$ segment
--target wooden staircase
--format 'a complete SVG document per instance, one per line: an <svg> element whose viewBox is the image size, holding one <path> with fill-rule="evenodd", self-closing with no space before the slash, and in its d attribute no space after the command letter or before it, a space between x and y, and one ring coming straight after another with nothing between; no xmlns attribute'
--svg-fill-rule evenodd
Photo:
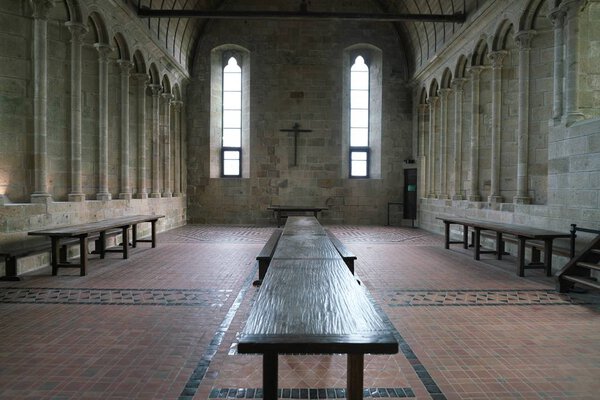
<svg viewBox="0 0 600 400"><path fill-rule="evenodd" d="M557 279L557 290L562 293L567 292L576 284L589 288L600 290L600 282L592 277L592 271L596 271L600 274L600 234L578 255L573 258L558 272L555 275Z"/></svg>

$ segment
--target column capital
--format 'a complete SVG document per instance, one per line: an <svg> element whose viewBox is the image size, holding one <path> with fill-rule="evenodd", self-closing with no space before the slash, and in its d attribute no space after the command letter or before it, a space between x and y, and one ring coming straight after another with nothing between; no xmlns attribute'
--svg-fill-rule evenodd
<svg viewBox="0 0 600 400"><path fill-rule="evenodd" d="M427 103L420 103L419 105L418 103L418 108L420 112L426 112L429 106Z"/></svg>
<svg viewBox="0 0 600 400"><path fill-rule="evenodd" d="M487 57L489 58L492 64L492 68L498 68L502 67L503 60L504 60L508 53L506 50L497 50L489 53Z"/></svg>
<svg viewBox="0 0 600 400"><path fill-rule="evenodd" d="M443 88L439 90L440 95L440 99L445 101L448 97L450 94L452 90L449 88Z"/></svg>
<svg viewBox="0 0 600 400"><path fill-rule="evenodd" d="M98 52L99 54L99 59L102 61L107 61L108 58L108 54L112 51L112 49L108 44L100 43L95 43L94 46Z"/></svg>
<svg viewBox="0 0 600 400"><path fill-rule="evenodd" d="M439 100L439 97L437 96L430 96L429 98L428 96L427 102L431 107L435 107L435 106Z"/></svg>
<svg viewBox="0 0 600 400"><path fill-rule="evenodd" d="M32 14L35 19L47 19L49 12L53 8L55 4L54 0L29 0L32 10Z"/></svg>
<svg viewBox="0 0 600 400"><path fill-rule="evenodd" d="M153 98L154 97L159 97L162 92L162 86L158 84L149 84L148 86L152 93Z"/></svg>
<svg viewBox="0 0 600 400"><path fill-rule="evenodd" d="M133 73L132 76L134 79L138 81L138 83L142 84L146 84L149 80L149 78L148 74L144 73Z"/></svg>
<svg viewBox="0 0 600 400"><path fill-rule="evenodd" d="M171 106L177 111L179 111L183 106L183 101L179 100L172 100L171 102Z"/></svg>
<svg viewBox="0 0 600 400"><path fill-rule="evenodd" d="M462 92L464 88L464 86L467 81L467 79L463 78L456 78L452 80L451 84L451 88L456 92Z"/></svg>
<svg viewBox="0 0 600 400"><path fill-rule="evenodd" d="M173 94L168 92L165 92L161 94L161 98L162 96L166 101L167 99L167 102L172 99L174 98Z"/></svg>
<svg viewBox="0 0 600 400"><path fill-rule="evenodd" d="M529 50L531 47L531 42L537 31L533 30L524 30L516 33L514 37L515 43L516 41L517 47L521 50Z"/></svg>
<svg viewBox="0 0 600 400"><path fill-rule="evenodd" d="M73 41L79 41L84 34L88 32L88 29L86 25L81 23L68 21L64 25L69 29Z"/></svg>
<svg viewBox="0 0 600 400"><path fill-rule="evenodd" d="M129 72L133 67L134 66L132 62L128 60L119 59L117 62L122 73L129 73Z"/></svg>
<svg viewBox="0 0 600 400"><path fill-rule="evenodd" d="M471 75L471 79L478 79L481 73L484 69L485 67L481 65L473 65L475 66L470 66L468 69L469 74Z"/></svg>
<svg viewBox="0 0 600 400"><path fill-rule="evenodd" d="M552 10L550 10L548 17L553 25L554 29L561 28L564 26L564 19L566 15L566 10L561 7L559 7Z"/></svg>
<svg viewBox="0 0 600 400"><path fill-rule="evenodd" d="M560 4L559 8L565 12L566 14L570 16L579 11L587 2L587 0L565 0Z"/></svg>

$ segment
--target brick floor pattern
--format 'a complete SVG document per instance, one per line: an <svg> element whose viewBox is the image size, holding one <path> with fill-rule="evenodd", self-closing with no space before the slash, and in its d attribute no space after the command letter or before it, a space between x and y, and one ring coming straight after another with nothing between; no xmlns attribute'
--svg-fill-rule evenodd
<svg viewBox="0 0 600 400"><path fill-rule="evenodd" d="M104 261L92 255L87 276L79 277L77 271L61 270L58 276L51 276L49 268L24 276L21 282L0 282L0 399L30 400L37 399L181 400L223 398L261 398L261 356L236 354L237 337L260 288L251 285L257 274L255 258L274 227L190 225L160 234L156 250L140 244L126 261L111 253ZM365 397L429 399L560 399L597 400L600 389L600 302L597 294L557 294L552 280L539 271L528 271L524 279L516 276L512 257L499 261L484 257L475 262L470 251L456 248L444 250L442 237L413 228L365 226L329 226L332 231L357 255L356 275L397 330L401 351L396 355L365 355ZM346 356L342 355L284 355L279 360L280 398L344 398Z"/></svg>

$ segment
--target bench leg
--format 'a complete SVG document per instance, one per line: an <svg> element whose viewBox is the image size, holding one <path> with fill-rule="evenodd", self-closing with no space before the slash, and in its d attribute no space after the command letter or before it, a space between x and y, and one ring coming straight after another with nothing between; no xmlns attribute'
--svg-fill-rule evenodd
<svg viewBox="0 0 600 400"><path fill-rule="evenodd" d="M463 225L463 247L464 249L468 249L468 227L467 225Z"/></svg>
<svg viewBox="0 0 600 400"><path fill-rule="evenodd" d="M517 260L517 272L518 276L522 277L524 276L525 262L525 245L526 239L523 237L518 236L517 240L518 238Z"/></svg>
<svg viewBox="0 0 600 400"><path fill-rule="evenodd" d="M132 227L132 248L136 248L137 244L137 224L133 224Z"/></svg>
<svg viewBox="0 0 600 400"><path fill-rule="evenodd" d="M264 275L265 277L269 265L269 261L265 260L259 260L259 279L261 282L264 278Z"/></svg>
<svg viewBox="0 0 600 400"><path fill-rule="evenodd" d="M128 226L124 227L122 227L122 242L123 242L122 246L123 252L123 259L127 259L128 257L128 248L129 246L128 241L129 243L128 236Z"/></svg>
<svg viewBox="0 0 600 400"><path fill-rule="evenodd" d="M85 235L80 237L80 276L85 276L86 274L87 260L88 262L87 255L88 239L87 235Z"/></svg>
<svg viewBox="0 0 600 400"><path fill-rule="evenodd" d="M546 272L546 276L550 277L551 275L552 277L552 250L553 246L552 239L546 239L544 243L544 264Z"/></svg>
<svg viewBox="0 0 600 400"><path fill-rule="evenodd" d="M445 222L444 230L445 240L445 249L449 249L450 235L450 224L447 222Z"/></svg>
<svg viewBox="0 0 600 400"><path fill-rule="evenodd" d="M12 257L7 257L5 261L5 276L0 277L0 281L18 281L22 280L17 276L17 257L11 256Z"/></svg>
<svg viewBox="0 0 600 400"><path fill-rule="evenodd" d="M263 400L278 400L278 353L263 353Z"/></svg>
<svg viewBox="0 0 600 400"><path fill-rule="evenodd" d="M496 232L496 255L498 260L500 260L502 259L503 251L503 245L502 232Z"/></svg>
<svg viewBox="0 0 600 400"><path fill-rule="evenodd" d="M475 260L480 260L481 249L480 245L481 237L481 229L476 227L474 229L474 242Z"/></svg>
<svg viewBox="0 0 600 400"><path fill-rule="evenodd" d="M154 248L156 247L156 221L151 221L151 237L152 243L151 247Z"/></svg>
<svg viewBox="0 0 600 400"><path fill-rule="evenodd" d="M364 354L348 354L347 361L347 381L346 400L363 400L363 381L364 359Z"/></svg>
<svg viewBox="0 0 600 400"><path fill-rule="evenodd" d="M55 276L57 275L59 259L59 238L52 235L51 240L51 257L52 275Z"/></svg>

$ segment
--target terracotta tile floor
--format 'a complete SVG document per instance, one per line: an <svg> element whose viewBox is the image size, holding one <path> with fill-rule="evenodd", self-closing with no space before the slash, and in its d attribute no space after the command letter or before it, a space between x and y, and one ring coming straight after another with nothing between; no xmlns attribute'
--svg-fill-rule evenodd
<svg viewBox="0 0 600 400"><path fill-rule="evenodd" d="M236 354L236 339L259 289L250 285L257 275L255 258L273 228L244 226L187 226L159 235L159 247L153 250L142 244L126 261L113 254L103 261L92 256L87 277L79 277L74 270L62 270L53 278L48 269L26 276L19 282L0 282L0 399L191 399L261 397L261 356ZM384 227L330 226L331 230L357 255L356 272L366 288L397 329L402 351L397 355L365 356L365 397L433 399L600 399L600 300L594 295L564 295L554 292L554 282L537 270L528 271L525 278L516 277L510 256L505 262L486 259L476 263L467 250L443 250L442 238L417 229ZM344 398L346 356L297 355L280 357L279 382L282 398Z"/></svg>

